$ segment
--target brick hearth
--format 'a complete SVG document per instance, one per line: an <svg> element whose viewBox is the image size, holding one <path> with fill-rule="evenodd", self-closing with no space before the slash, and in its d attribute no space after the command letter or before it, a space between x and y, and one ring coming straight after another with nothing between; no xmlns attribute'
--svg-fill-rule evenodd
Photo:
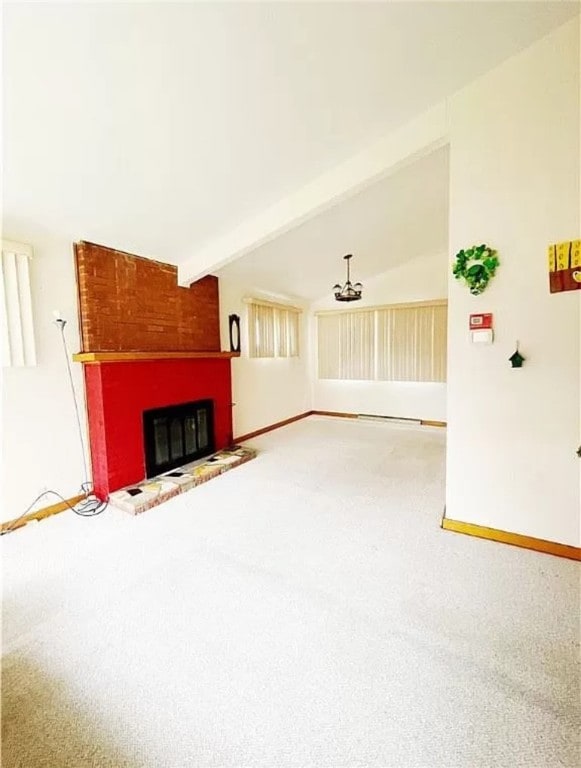
<svg viewBox="0 0 581 768"><path fill-rule="evenodd" d="M224 473L256 457L256 450L245 446L235 446L229 450L221 451L204 460L191 463L157 477L112 493L109 499L111 504L134 515L139 514Z"/></svg>

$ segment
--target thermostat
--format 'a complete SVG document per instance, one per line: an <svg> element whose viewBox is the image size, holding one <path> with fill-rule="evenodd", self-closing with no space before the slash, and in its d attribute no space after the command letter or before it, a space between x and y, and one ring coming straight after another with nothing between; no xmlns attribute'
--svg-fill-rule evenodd
<svg viewBox="0 0 581 768"><path fill-rule="evenodd" d="M484 329L480 330L471 330L471 337L472 343L477 344L493 344L494 333L492 329Z"/></svg>

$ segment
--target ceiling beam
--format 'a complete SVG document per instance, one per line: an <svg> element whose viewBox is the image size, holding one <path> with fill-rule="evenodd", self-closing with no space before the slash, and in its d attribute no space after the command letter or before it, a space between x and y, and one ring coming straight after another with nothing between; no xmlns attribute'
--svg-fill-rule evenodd
<svg viewBox="0 0 581 768"><path fill-rule="evenodd" d="M239 226L210 242L203 248L178 265L178 280L181 285L187 285L249 252L363 189L369 185L400 169L404 165L448 143L448 124L446 103L442 102L386 136L365 150L360 152L255 216L248 219Z"/></svg>

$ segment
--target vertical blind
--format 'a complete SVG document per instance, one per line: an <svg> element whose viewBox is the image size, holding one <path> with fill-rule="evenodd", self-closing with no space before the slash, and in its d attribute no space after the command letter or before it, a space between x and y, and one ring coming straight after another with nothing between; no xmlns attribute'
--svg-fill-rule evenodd
<svg viewBox="0 0 581 768"><path fill-rule="evenodd" d="M299 325L300 310L293 307L287 307L251 299L248 303L248 325L249 357L294 357L299 355Z"/></svg>
<svg viewBox="0 0 581 768"><path fill-rule="evenodd" d="M32 248L28 245L2 240L0 274L0 310L2 366L35 366L36 360L29 267L29 261L32 255Z"/></svg>
<svg viewBox="0 0 581 768"><path fill-rule="evenodd" d="M249 353L250 357L274 357L275 353L274 320L274 307L257 304L249 304L249 319L248 327L249 333Z"/></svg>
<svg viewBox="0 0 581 768"><path fill-rule="evenodd" d="M447 305L444 301L413 305L396 305L352 312L341 312L318 315L318 374L320 379L348 379L427 382L444 382L446 378L447 346Z"/></svg>
<svg viewBox="0 0 581 768"><path fill-rule="evenodd" d="M372 312L347 312L318 316L319 378L360 379L372 379L374 370L374 317Z"/></svg>

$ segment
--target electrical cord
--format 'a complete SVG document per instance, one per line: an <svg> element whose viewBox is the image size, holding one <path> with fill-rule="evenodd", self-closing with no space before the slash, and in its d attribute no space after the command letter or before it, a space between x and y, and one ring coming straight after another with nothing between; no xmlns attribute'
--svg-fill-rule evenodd
<svg viewBox="0 0 581 768"><path fill-rule="evenodd" d="M106 509L109 503L108 498L102 501L93 494L92 484L88 483L81 483L81 491L85 494L86 498L80 501L71 508L78 516L91 517L100 514Z"/></svg>
<svg viewBox="0 0 581 768"><path fill-rule="evenodd" d="M13 531L21 519L25 517L39 500L48 495L56 496L71 510L76 514L82 517L92 517L102 513L108 506L108 499L102 501L94 495L92 483L89 478L80 414L69 357L69 352L65 334L66 319L58 318L54 321L60 331L62 340L69 382L73 400L84 471L84 480L81 484L80 489L85 498L73 505L58 492L53 490L47 490L38 495L21 515L12 521L10 525L1 531L0 536Z"/></svg>
<svg viewBox="0 0 581 768"><path fill-rule="evenodd" d="M90 486L88 472L80 415L69 357L69 352L65 334L66 319L58 318L54 322L60 330L68 377L72 395L77 426L84 472L83 476L85 485Z"/></svg>
<svg viewBox="0 0 581 768"><path fill-rule="evenodd" d="M89 495L77 504L73 505L58 492L53 490L47 490L37 496L20 516L11 521L11 525L1 531L0 537L16 529L20 520L27 515L37 502L44 497L49 495L56 496L68 508L78 515L84 517L91 517L103 512L108 505L108 500L102 501L96 497ZM83 492L84 482L81 487Z"/></svg>

